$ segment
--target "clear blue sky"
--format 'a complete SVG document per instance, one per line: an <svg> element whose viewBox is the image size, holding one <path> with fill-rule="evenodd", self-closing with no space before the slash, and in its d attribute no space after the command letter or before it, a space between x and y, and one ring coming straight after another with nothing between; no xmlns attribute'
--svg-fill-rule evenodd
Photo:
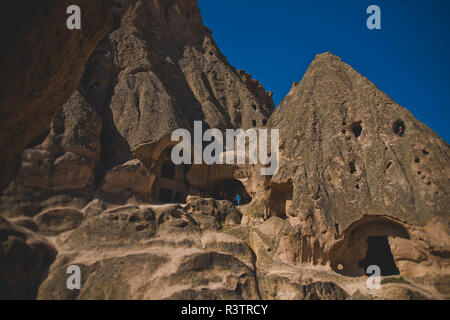
<svg viewBox="0 0 450 320"><path fill-rule="evenodd" d="M449 143L450 136L450 0L306 0L198 0L204 23L212 30L214 38L222 52L233 66L245 70L262 83L266 90L273 91L276 105L282 100L291 87L293 81L299 81L316 54L330 51L368 78L397 102L407 108L420 120L424 122ZM373 3L381 8L381 30L368 30L366 26L366 8Z"/></svg>

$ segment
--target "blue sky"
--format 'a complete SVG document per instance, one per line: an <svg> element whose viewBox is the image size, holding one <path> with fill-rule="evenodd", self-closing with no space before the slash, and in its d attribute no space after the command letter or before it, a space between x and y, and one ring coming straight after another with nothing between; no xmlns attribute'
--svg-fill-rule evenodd
<svg viewBox="0 0 450 320"><path fill-rule="evenodd" d="M225 0L198 0L204 23L212 30L214 38L222 52L233 66L245 70L262 83L266 90L273 91L276 105L282 100L291 87L293 81L299 81L316 54L330 51L368 78L397 102L410 110L416 118L424 122L449 143L450 136L450 0L309 0ZM367 30L366 21L369 16L366 12L367 7L374 4L381 8L381 30Z"/></svg>

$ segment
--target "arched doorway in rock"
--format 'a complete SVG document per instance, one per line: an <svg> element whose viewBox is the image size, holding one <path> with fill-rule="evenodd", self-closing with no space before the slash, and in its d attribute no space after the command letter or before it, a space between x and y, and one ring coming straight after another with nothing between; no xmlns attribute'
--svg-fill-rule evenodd
<svg viewBox="0 0 450 320"><path fill-rule="evenodd" d="M377 265L380 267L381 275L382 276L398 275L400 273L395 263L395 261L391 251L388 239L386 236L369 236L367 239L367 245L368 245L365 258L358 262L358 266L364 270L366 275L371 275L367 271L369 266L373 265Z"/></svg>
<svg viewBox="0 0 450 320"><path fill-rule="evenodd" d="M162 166L161 169L161 177L170 179L174 179L175 177L175 165L170 161L165 161Z"/></svg>
<svg viewBox="0 0 450 320"><path fill-rule="evenodd" d="M188 168L184 165L175 165L171 159L171 148L167 148L160 156L152 170L156 174L156 178L153 184L151 194L153 199L159 202L166 203L183 203L186 201L188 184L186 180L186 175Z"/></svg>
<svg viewBox="0 0 450 320"><path fill-rule="evenodd" d="M366 216L348 227L344 232L343 239L332 248L330 252L331 267L336 272L348 276L361 276L367 273L367 268L371 265L376 265L380 268L382 276L395 275L400 274L390 247L389 239L398 237L408 239L410 239L407 229L400 223L384 216Z"/></svg>
<svg viewBox="0 0 450 320"><path fill-rule="evenodd" d="M246 204L250 203L252 199L246 190L242 182L236 179L223 179L214 183L211 187L211 195L214 199L221 200L226 200L233 201L236 194L239 194L241 198L240 204Z"/></svg>
<svg viewBox="0 0 450 320"><path fill-rule="evenodd" d="M269 200L270 216L275 216L285 218L287 215L287 209L288 201L292 201L293 193L293 185L290 181L286 183L270 183L270 195Z"/></svg>

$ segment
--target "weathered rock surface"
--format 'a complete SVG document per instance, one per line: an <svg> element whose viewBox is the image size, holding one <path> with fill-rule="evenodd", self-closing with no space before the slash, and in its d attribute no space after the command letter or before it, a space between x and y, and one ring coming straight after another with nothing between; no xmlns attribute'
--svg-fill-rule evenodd
<svg viewBox="0 0 450 320"><path fill-rule="evenodd" d="M19 174L3 193L0 208L3 230L7 237L1 258L19 266L22 255L38 260L37 267L26 274L32 280L17 278L19 292L6 291L5 295L49 299L448 299L450 290L449 185L450 176L449 145L349 66L330 53L318 55L299 84L295 85L274 113L271 94L245 72L231 67L215 45L210 32L202 23L196 0L144 0L126 1L115 1L114 28L99 44L90 58L77 89L54 118L50 131L23 151ZM280 169L274 176L262 177L256 165L174 165L170 159L172 129L191 128L194 120L202 120L204 128L241 128L264 127L280 130ZM367 288L366 266L379 265L383 274L382 289L374 291ZM70 290L65 287L68 265L78 265L82 272L82 290ZM11 234L17 234L31 249L11 255ZM37 236L46 254L36 254L30 241ZM42 284L39 278L56 254L57 249L58 254ZM238 208L231 202L237 193L243 197ZM7 279L11 271L1 269L0 279Z"/></svg>
<svg viewBox="0 0 450 320"><path fill-rule="evenodd" d="M39 287L50 265L55 259L57 252L43 237L32 231L8 220L0 216L0 299L35 299Z"/></svg>
<svg viewBox="0 0 450 320"><path fill-rule="evenodd" d="M35 217L35 220L40 232L49 235L62 233L62 232L74 229L80 225L82 220L83 216L80 211L70 208L58 208L56 209L52 209L42 212Z"/></svg>
<svg viewBox="0 0 450 320"><path fill-rule="evenodd" d="M116 167L106 172L103 185L102 184L101 190L108 193L117 194L124 194L130 196L126 193L136 194L149 197L152 183L154 179L143 163L137 159L134 159Z"/></svg>
<svg viewBox="0 0 450 320"><path fill-rule="evenodd" d="M101 145L100 136L102 125L101 118L81 92L77 90L54 118L48 135L41 138L33 148L25 149L22 153L22 162L16 179L3 191L1 207L9 215L19 215L24 214L30 216L37 214L41 209L58 204L65 206L74 202L81 202L81 209L89 200L89 195L94 194L96 183L96 174L101 152ZM14 211L8 210L15 207Z"/></svg>
<svg viewBox="0 0 450 320"><path fill-rule="evenodd" d="M260 126L268 119L274 107L271 96L265 92L261 85L247 75L245 77L230 66L216 45L209 30L203 25L197 4L195 0L173 1L154 1L141 0L124 3L123 14L115 30L102 41L88 64L84 79L88 95L102 114L104 122L103 139L108 142L103 151L108 161L106 165L110 167L136 157L143 161L156 161L162 150L156 145L163 142L163 149L170 145L166 140L176 128L192 129L194 120L203 120L206 126L223 129L238 127L246 128Z"/></svg>
<svg viewBox="0 0 450 320"><path fill-rule="evenodd" d="M0 15L0 32L2 41L0 53L0 100L1 104L0 115L0 147L2 151L0 158L0 191L4 188L16 174L20 161L20 152L36 138L45 133L57 111L68 99L75 90L82 76L86 62L101 39L105 36L112 26L111 2L104 0L97 1L83 0L76 2L82 11L82 30L69 30L66 26L66 8L74 3L67 0L55 2L51 0L39 1L24 1L20 0L6 4Z"/></svg>
<svg viewBox="0 0 450 320"><path fill-rule="evenodd" d="M362 274L362 269L356 264L363 259L368 247L367 240L371 237L386 237L394 248L394 258L399 261L405 259L409 261L427 260L421 266L430 268L429 272L449 273L448 259L436 261L437 256L441 257L448 256L450 245L448 234L450 203L448 195L450 191L450 146L422 123L417 120L404 108L397 104L373 84L337 57L328 52L317 56L299 84L295 84L269 120L268 128L280 128L280 168L270 181L274 201L273 208L275 212L284 211L291 223L299 226L308 243L303 249L312 253L303 261L324 264L330 263L333 269L347 275ZM430 248L435 246L437 231L439 235L439 254ZM414 274L419 275L425 270L418 268ZM405 250L409 251L406 259Z"/></svg>
<svg viewBox="0 0 450 320"><path fill-rule="evenodd" d="M78 89L55 117L48 135L44 134L22 153L22 163L17 179L4 191L2 200L6 211L13 206L21 209L17 214L34 215L46 208L46 201L54 205L67 206L69 199L75 199L84 206L83 198L92 199L99 186L102 192L115 195L122 199L134 195L144 198L148 195L156 178L158 161L169 147L175 143L169 140L173 130L179 128L192 129L194 120L202 120L205 128L238 128L263 127L274 108L271 95L256 81L243 71L236 71L227 61L215 44L210 31L203 25L196 0L173 1L122 1L114 10L115 26L111 33L103 39L94 51L87 64Z"/></svg>
<svg viewBox="0 0 450 320"><path fill-rule="evenodd" d="M78 228L55 240L59 253L57 261L52 265L49 276L40 288L38 298L43 299L224 299L259 299L254 263L254 255L246 243L229 235L201 228L184 208L178 205L148 206L129 205L108 210L97 215L88 215ZM80 266L82 273L82 289L74 292L61 285L67 277L65 271L71 263Z"/></svg>
<svg viewBox="0 0 450 320"><path fill-rule="evenodd" d="M203 227L219 229L223 226L221 225L230 226L239 225L241 222L242 213L234 206L232 202L225 200L219 201L212 199L207 199L193 196L195 197L188 197L187 201L186 210L188 210L196 221Z"/></svg>
<svg viewBox="0 0 450 320"><path fill-rule="evenodd" d="M306 212L313 208L313 203L320 203L322 207L329 204L330 218L344 230L352 223L366 215L388 215L405 222L423 225L433 216L447 221L450 204L448 200L450 169L450 146L422 123L416 120L409 111L397 104L368 80L331 53L326 53L317 56L307 71L301 82L293 87L269 121L269 127L280 129L282 160L279 173L271 180L275 183L286 183L291 180L295 190L294 205ZM353 202L345 200L358 200Z"/></svg>

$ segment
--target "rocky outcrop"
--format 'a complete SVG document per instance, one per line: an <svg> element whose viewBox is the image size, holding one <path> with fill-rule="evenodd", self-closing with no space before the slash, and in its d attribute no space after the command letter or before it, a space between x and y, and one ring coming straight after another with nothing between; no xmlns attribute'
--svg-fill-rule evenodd
<svg viewBox="0 0 450 320"><path fill-rule="evenodd" d="M256 299L260 298L255 275L254 256L246 243L229 235L201 227L190 215L187 211L178 205L152 206L139 206L133 205L113 208L104 212L87 214L78 228L58 238L56 242L59 252L58 258L51 268L49 276L40 288L38 298L43 299ZM73 264L80 266L82 274L82 289L74 292L61 285L67 277L66 268Z"/></svg>
<svg viewBox="0 0 450 320"><path fill-rule="evenodd" d="M150 194L152 182L154 181L154 178L142 162L137 159L134 159L116 167L106 172L103 184L100 189L104 192L116 195L121 194L126 197L135 194L148 198Z"/></svg>
<svg viewBox="0 0 450 320"><path fill-rule="evenodd" d="M73 3L69 1L56 1L47 0L38 2L22 1L14 1L2 10L0 21L2 48L0 55L0 99L1 103L0 118L0 125L2 129L0 136L0 147L2 151L0 158L0 190L4 188L16 174L20 163L20 152L28 145L46 133L54 116L75 90L83 74L85 64L100 40L105 36L112 26L111 2L105 0L97 1L82 0L77 2L82 11L82 30L69 30L66 26L66 9Z"/></svg>
<svg viewBox="0 0 450 320"><path fill-rule="evenodd" d="M262 125L263 120L269 117L273 109L273 101L260 84L248 85L249 80L243 80L235 69L231 67L216 45L209 30L203 25L196 1L188 0L175 2L169 1L151 1L139 0L124 4L123 15L118 26L98 47L87 68L84 78L89 96L103 116L104 124L103 139L109 142L104 148L105 158L109 160L106 166L113 166L136 157L145 162L157 161L162 149L157 146L177 128L191 129L195 120L202 120L206 126L223 129L239 127L248 128ZM171 144L164 142L163 149Z"/></svg>
<svg viewBox="0 0 450 320"><path fill-rule="evenodd" d="M219 201L212 199L207 199L193 196L195 197L188 197L185 208L189 211L195 220L203 227L218 229L222 228L223 225L228 226L240 225L241 221L242 213L234 206L232 202L225 200Z"/></svg>
<svg viewBox="0 0 450 320"><path fill-rule="evenodd" d="M100 136L102 125L101 118L81 92L77 90L54 118L48 135L43 137L33 148L25 149L22 153L22 163L16 178L3 192L1 207L5 209L5 214L11 216L24 215L33 216L43 209L57 205L74 205L81 208L89 201L89 197L95 192L96 184L96 174L101 152L101 145Z"/></svg>
<svg viewBox="0 0 450 320"><path fill-rule="evenodd" d="M23 220L16 223L0 216L0 299L35 299L39 286L46 274L50 265L55 259L57 252L48 242L44 237L35 233L35 226L31 225Z"/></svg>
<svg viewBox="0 0 450 320"><path fill-rule="evenodd" d="M70 230L77 228L81 224L83 216L78 210L70 208L59 208L55 209L52 209L42 212L38 215L34 219L41 233L49 235L58 234Z"/></svg>
<svg viewBox="0 0 450 320"><path fill-rule="evenodd" d="M230 66L213 41L211 33L202 23L196 1L142 0L116 0L114 12L114 29L101 41L90 58L77 89L54 118L50 130L23 150L21 166L17 177L3 192L0 208L3 229L4 249L0 257L10 266L21 265L18 259L23 256L36 260L36 267L26 272L27 278L21 278L11 270L2 269L0 280L8 284L4 296L51 299L449 299L450 278L449 199L449 145L352 68L330 53L318 54L300 83L296 83L273 114L272 95L247 73ZM258 165L174 165L171 159L171 132L178 128L192 129L193 120L201 120L204 128L267 128L280 130L280 168L273 176L261 177ZM367 287L366 268L378 264L382 273L382 289L374 291ZM81 290L70 290L64 286L70 264L81 268ZM239 207L232 202L236 194L243 196ZM3 279L14 279L20 291L13 291L11 283Z"/></svg>
<svg viewBox="0 0 450 320"><path fill-rule="evenodd" d="M260 84L245 73L236 71L227 61L214 42L210 31L203 25L196 1L122 1L114 10L115 24L113 31L100 42L88 62L78 89L55 117L49 135L44 134L22 153L22 164L16 180L4 191L2 202L6 212L10 207L20 208L16 214L32 215L52 206L65 206L75 201L79 209L92 199L98 190L117 199L136 195L142 199L149 196L156 178L160 175L158 161L173 143L169 140L173 130L177 128L192 129L194 119L203 121L204 127L227 128L240 128L261 127L265 124L273 109L273 100ZM187 191L182 186L184 198Z"/></svg>
<svg viewBox="0 0 450 320"><path fill-rule="evenodd" d="M428 272L442 274L448 273L448 258L437 263L436 258L447 256L450 244L448 240L450 159L450 146L422 123L415 119L410 112L397 104L368 80L331 53L317 55L299 84L295 84L269 120L268 127L280 129L280 169L270 180L272 211L278 215L281 210L293 225L297 226L307 242L301 253L303 263L328 264L337 272L348 275L361 275L365 270L358 265L364 258L371 245L367 241L389 241L389 245L402 273L409 269L411 274L418 276ZM436 232L440 235L439 240L440 254L434 251ZM380 242L372 246L384 245ZM413 267L410 263L421 265Z"/></svg>
<svg viewBox="0 0 450 320"><path fill-rule="evenodd" d="M313 211L316 203L329 212L314 213L316 220L320 220L320 216L328 216L329 221L339 225L339 234L365 215L387 215L407 223L423 225L433 217L441 218L445 226L450 204L448 200L450 169L450 150L448 144L422 123L415 119L409 111L397 104L368 80L329 52L316 57L300 83L292 88L269 121L269 127L280 129L282 159L279 172L272 178L272 183L292 183L294 190L293 205L304 212ZM323 226L335 230L334 225Z"/></svg>

